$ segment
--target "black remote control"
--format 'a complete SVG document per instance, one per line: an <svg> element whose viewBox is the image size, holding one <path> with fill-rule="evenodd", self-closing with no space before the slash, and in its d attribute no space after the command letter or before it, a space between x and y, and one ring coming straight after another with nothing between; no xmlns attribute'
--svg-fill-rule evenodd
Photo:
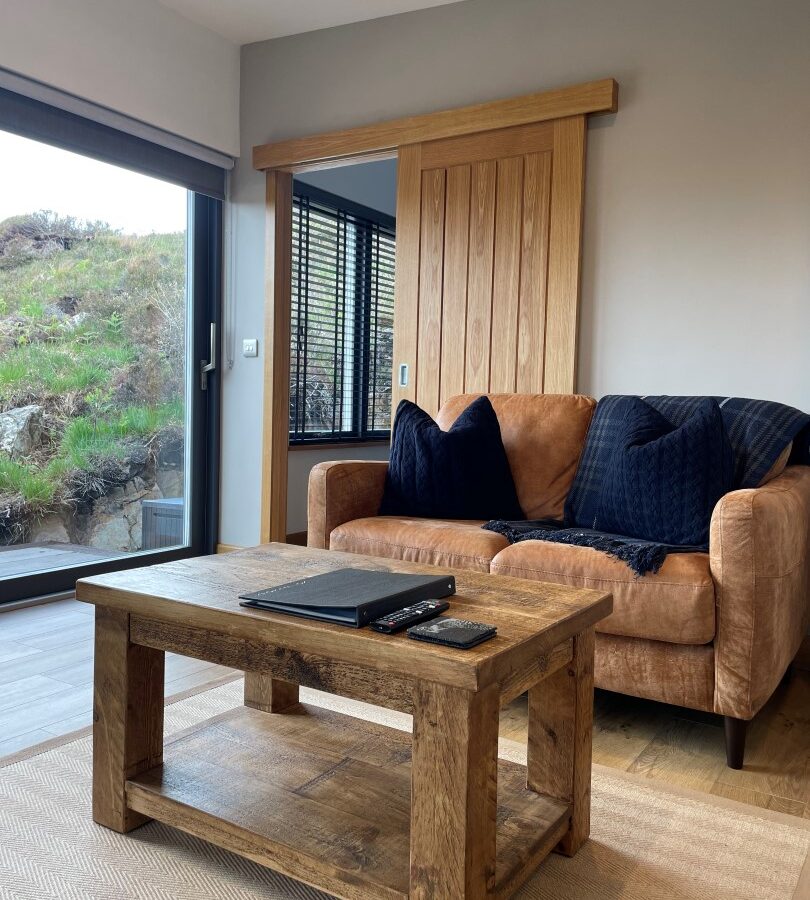
<svg viewBox="0 0 810 900"><path fill-rule="evenodd" d="M434 618L449 608L449 603L445 600L427 600L393 612L371 622L370 626L373 630L387 634L393 634L409 626Z"/></svg>

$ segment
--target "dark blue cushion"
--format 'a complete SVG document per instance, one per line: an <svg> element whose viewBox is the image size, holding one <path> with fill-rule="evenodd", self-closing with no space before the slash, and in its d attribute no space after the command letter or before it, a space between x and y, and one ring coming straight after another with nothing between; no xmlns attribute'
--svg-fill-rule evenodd
<svg viewBox="0 0 810 900"><path fill-rule="evenodd" d="M496 414L488 398L480 397L471 403L447 432L442 431L432 418L414 403L403 399L398 406L393 429L389 466L380 515L386 515L460 519L523 519Z"/></svg>
<svg viewBox="0 0 810 900"><path fill-rule="evenodd" d="M638 397L624 397L616 411L620 424L620 437L612 453L600 489L600 498L595 528L602 531L674 545L707 545L711 515L717 501L733 487L734 459L718 403L710 397L703 400L679 426L675 426L658 411Z"/></svg>

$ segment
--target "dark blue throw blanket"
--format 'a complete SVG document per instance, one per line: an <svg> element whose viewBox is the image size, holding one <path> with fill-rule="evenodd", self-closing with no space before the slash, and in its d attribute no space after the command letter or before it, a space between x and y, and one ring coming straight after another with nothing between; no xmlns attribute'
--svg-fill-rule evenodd
<svg viewBox="0 0 810 900"><path fill-rule="evenodd" d="M597 523L600 504L600 488L622 433L623 421L616 411L623 397L610 395L599 401L587 435L581 459L566 502L564 522L549 521L491 521L482 527L504 535L511 542L537 540L591 547L624 561L638 575L657 572L670 552L691 552L708 550L707 546L676 546L601 532L592 528ZM720 407L724 426L734 454L733 489L757 487L789 442L795 443L790 462L810 465L810 416L794 408L773 402L736 398L714 398ZM675 426L682 424L705 401L704 397L655 396L642 398Z"/></svg>

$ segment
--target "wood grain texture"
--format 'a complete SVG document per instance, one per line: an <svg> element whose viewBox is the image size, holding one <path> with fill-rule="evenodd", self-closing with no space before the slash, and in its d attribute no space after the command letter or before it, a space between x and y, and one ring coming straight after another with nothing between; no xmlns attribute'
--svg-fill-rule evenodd
<svg viewBox="0 0 810 900"><path fill-rule="evenodd" d="M352 630L336 625L239 607L239 595L247 590L265 588L343 567L358 567L372 570L434 574L435 567L340 552L273 544L231 553L177 561L156 566L81 579L77 584L77 597L87 602L110 606L173 625L187 625L192 614L194 627L227 633L235 639L262 640L299 653L321 655L350 664L409 677L418 671L419 677L474 690L499 682L607 615L613 609L611 596L596 591L461 570L453 571L458 589L452 605L456 616L497 625L497 637L461 654L451 648L414 642L402 634L387 637L367 629Z"/></svg>
<svg viewBox="0 0 810 900"><path fill-rule="evenodd" d="M163 734L164 654L156 650L132 644L129 639L129 615L121 610L96 607L95 662L93 713L93 820L99 824L122 833L136 828L149 819L128 808L125 793L126 780L159 764L162 760Z"/></svg>
<svg viewBox="0 0 810 900"><path fill-rule="evenodd" d="M571 803L571 822L568 830L560 843L559 850L567 855L574 855L588 837L590 828L590 796L592 741L594 631L590 629L574 638L573 657L570 665L560 669L540 685L530 689L528 703L527 784L530 789Z"/></svg>
<svg viewBox="0 0 810 900"><path fill-rule="evenodd" d="M577 344L582 222L584 191L586 121L584 115L554 122L554 140L547 285L544 391L548 393L573 393L576 387Z"/></svg>
<svg viewBox="0 0 810 900"><path fill-rule="evenodd" d="M418 685L414 714L411 827L410 897L427 899L437 897L484 898L494 889L496 872L498 693L494 686L476 694L425 682Z"/></svg>
<svg viewBox="0 0 810 900"><path fill-rule="evenodd" d="M265 313L262 472L260 529L260 541L283 540L286 535L289 427L289 393L292 229L292 176L288 173L268 172L266 190Z"/></svg>
<svg viewBox="0 0 810 900"><path fill-rule="evenodd" d="M492 281L493 275L497 165L495 161L472 164L469 253L468 269L465 392L488 392L490 379L490 350L492 319Z"/></svg>
<svg viewBox="0 0 810 900"><path fill-rule="evenodd" d="M442 301L444 254L445 194L445 169L426 171L422 172L422 196L420 242L419 311L418 319L419 371L416 394L417 404L434 417L438 411L442 347Z"/></svg>
<svg viewBox="0 0 810 900"><path fill-rule="evenodd" d="M572 116L615 112L618 100L618 86L612 78L498 101L394 120L376 124L257 146L253 147L253 166L257 169L289 169L329 161L383 152L405 145Z"/></svg>
<svg viewBox="0 0 810 900"><path fill-rule="evenodd" d="M246 672L244 684L244 706L270 713L279 713L284 712L297 705L299 701L299 688L298 684L276 678L263 673L253 672Z"/></svg>
<svg viewBox="0 0 810 900"><path fill-rule="evenodd" d="M348 664L327 656L292 651L258 634L252 639L236 638L187 624L170 624L132 615L131 636L139 644L197 658L246 672L246 691L255 701L246 704L260 709L268 705L269 687L264 683L299 685L369 702L408 713L412 713L414 678L388 673L382 680L374 669ZM538 664L550 666L554 663L549 656L540 658Z"/></svg>
<svg viewBox="0 0 810 900"><path fill-rule="evenodd" d="M448 168L446 180L446 210L443 277L442 331L439 405L452 396L464 392L467 307L467 272L469 241L470 185L471 170L469 164Z"/></svg>
<svg viewBox="0 0 810 900"><path fill-rule="evenodd" d="M490 391L497 393L510 393L515 391L517 362L517 335L519 311L523 185L523 157L512 157L498 160L495 233L494 268L492 296L492 323Z"/></svg>
<svg viewBox="0 0 810 900"><path fill-rule="evenodd" d="M442 141L427 142L422 145L422 164L425 169L444 168L491 160L522 156L526 154L553 150L553 122L543 122L511 128L503 128L493 131L470 134Z"/></svg>
<svg viewBox="0 0 810 900"><path fill-rule="evenodd" d="M306 882L352 900L418 896L410 882L409 835L412 831L412 755L417 756L410 734L317 707L303 705L287 715L270 715L243 708L222 715L170 742L165 764L131 779L127 786L127 801L136 810ZM534 869L538 863L537 848L545 846L548 853L568 819L568 805L525 789L525 767L500 759L496 775L488 768L488 779L498 786L496 825L498 854L494 896L509 896L510 878L530 860ZM428 896L463 897L464 893L436 893ZM476 887L466 896L482 896ZM490 793L484 805L491 807Z"/></svg>
<svg viewBox="0 0 810 900"><path fill-rule="evenodd" d="M547 280L552 154L545 152L526 155L524 163L520 288L517 334L516 389L518 393L542 393L544 388L543 376L545 352L546 294Z"/></svg>
<svg viewBox="0 0 810 900"><path fill-rule="evenodd" d="M397 185L397 226L396 243L394 333L393 343L392 418L401 399L416 401L418 349L421 196L421 150L420 145L401 147L398 156ZM404 387L399 384L399 367L402 363L409 366L409 383Z"/></svg>

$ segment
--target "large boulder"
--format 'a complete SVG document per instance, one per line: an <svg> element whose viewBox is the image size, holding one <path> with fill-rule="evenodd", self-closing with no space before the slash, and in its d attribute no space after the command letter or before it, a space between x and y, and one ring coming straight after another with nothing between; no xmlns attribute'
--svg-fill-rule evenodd
<svg viewBox="0 0 810 900"><path fill-rule="evenodd" d="M42 424L43 412L42 407L35 405L30 405L12 409L0 414L0 450L16 458L28 455L40 445L44 436Z"/></svg>

